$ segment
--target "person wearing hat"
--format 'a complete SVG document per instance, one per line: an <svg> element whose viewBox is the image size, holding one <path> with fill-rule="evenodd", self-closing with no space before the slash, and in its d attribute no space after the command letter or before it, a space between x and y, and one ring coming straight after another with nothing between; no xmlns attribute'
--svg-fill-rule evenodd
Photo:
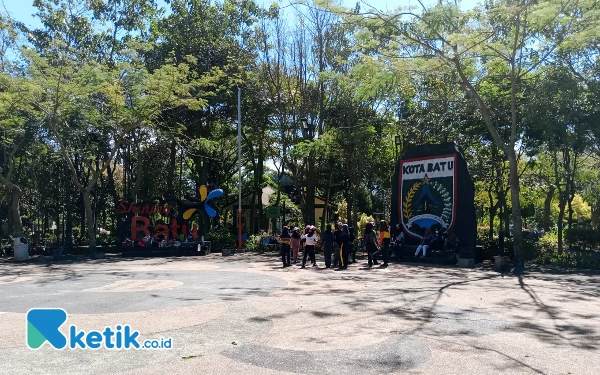
<svg viewBox="0 0 600 375"><path fill-rule="evenodd" d="M334 248L334 236L331 225L327 225L327 229L323 232L322 239L325 264L326 269L331 267L331 258Z"/></svg>
<svg viewBox="0 0 600 375"><path fill-rule="evenodd" d="M293 263L298 263L298 255L300 246L301 236L300 232L298 227L295 227L291 236L291 244Z"/></svg>
<svg viewBox="0 0 600 375"><path fill-rule="evenodd" d="M307 233L305 237L306 242L304 251L303 256L303 260L301 268L305 268L306 260L307 260L307 256L310 257L311 262L313 267L317 266L316 262L315 253L315 247L319 239L315 232L316 232L316 227L310 226Z"/></svg>
<svg viewBox="0 0 600 375"><path fill-rule="evenodd" d="M280 235L280 244L281 242L280 249L282 258L283 268L291 266L290 255L291 236L289 232L289 228L285 225Z"/></svg>

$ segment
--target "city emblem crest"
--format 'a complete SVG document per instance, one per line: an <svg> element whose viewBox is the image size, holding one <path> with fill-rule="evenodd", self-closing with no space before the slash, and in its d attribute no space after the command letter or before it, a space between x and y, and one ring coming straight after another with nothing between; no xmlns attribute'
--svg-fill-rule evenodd
<svg viewBox="0 0 600 375"><path fill-rule="evenodd" d="M454 227L456 212L456 155L449 155L430 158L403 160L400 167L400 191L399 210L405 232L412 237L420 239L428 228L434 232L439 231L444 232Z"/></svg>

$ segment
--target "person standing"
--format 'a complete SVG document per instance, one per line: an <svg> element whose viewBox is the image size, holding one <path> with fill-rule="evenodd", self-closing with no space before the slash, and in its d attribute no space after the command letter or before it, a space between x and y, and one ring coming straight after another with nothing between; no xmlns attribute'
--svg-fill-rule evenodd
<svg viewBox="0 0 600 375"><path fill-rule="evenodd" d="M290 256L290 252L291 236L289 232L289 228L286 226L284 226L280 236L280 249L282 257L283 267L287 267L291 266Z"/></svg>
<svg viewBox="0 0 600 375"><path fill-rule="evenodd" d="M338 266L340 259L340 248L342 241L341 242L342 228L342 223L338 222L336 226L336 229L334 233L334 239L333 260L333 266L334 268Z"/></svg>
<svg viewBox="0 0 600 375"><path fill-rule="evenodd" d="M390 242L390 232L388 224L385 220L380 220L380 226L379 243L381 247L382 256L383 258L384 266L388 266L388 253Z"/></svg>
<svg viewBox="0 0 600 375"><path fill-rule="evenodd" d="M298 256L300 245L301 236L299 232L299 228L295 227L293 232L291 236L291 244L293 263L298 263Z"/></svg>
<svg viewBox="0 0 600 375"><path fill-rule="evenodd" d="M354 227L349 227L349 244L350 248L349 252L352 256L352 261L349 261L349 264L354 263L356 263L356 249L354 245L354 240L355 242L356 237L354 233Z"/></svg>
<svg viewBox="0 0 600 375"><path fill-rule="evenodd" d="M374 264L378 264L375 254L378 251L377 246L377 237L375 232L373 228L374 227L372 223L367 223L363 236L365 243L368 255L368 265L370 268Z"/></svg>
<svg viewBox="0 0 600 375"><path fill-rule="evenodd" d="M333 250L334 244L334 235L331 225L328 225L324 233L323 231L322 239L323 249L325 261L325 267L330 269L331 265L331 258Z"/></svg>
<svg viewBox="0 0 600 375"><path fill-rule="evenodd" d="M315 246L319 239L315 232L316 228L317 227L311 226L308 231L305 238L306 242L304 250L302 266L301 268L305 268L306 260L307 260L307 256L310 257L311 262L313 267L317 266L316 262L315 253Z"/></svg>
<svg viewBox="0 0 600 375"><path fill-rule="evenodd" d="M339 270L343 270L347 269L348 263L348 257L350 249L350 237L349 228L347 224L343 224L342 228L340 252L340 265Z"/></svg>

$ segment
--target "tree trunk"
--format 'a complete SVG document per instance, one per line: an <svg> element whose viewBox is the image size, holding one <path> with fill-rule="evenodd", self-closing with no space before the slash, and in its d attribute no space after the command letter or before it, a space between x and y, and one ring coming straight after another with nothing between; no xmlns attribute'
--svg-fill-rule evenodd
<svg viewBox="0 0 600 375"><path fill-rule="evenodd" d="M488 197L490 206L489 209L490 225L488 237L489 237L489 240L493 240L494 232L494 223L496 212L496 206L494 205L493 198L491 191L492 190L488 190Z"/></svg>
<svg viewBox="0 0 600 375"><path fill-rule="evenodd" d="M334 168L331 164L329 170L330 170L329 175L326 191L325 204L325 206L323 210L323 219L321 225L321 232L325 231L326 224L330 221L329 218L329 208L330 196L332 181L333 172L332 174L331 170Z"/></svg>
<svg viewBox="0 0 600 375"><path fill-rule="evenodd" d="M572 202L574 198L575 192L575 183L574 183L576 171L576 164L577 154L578 153L574 152L572 158L570 153L568 149L562 153L566 156L565 161L566 183L566 195L568 211L568 227L572 229L573 219L573 213ZM571 166L571 160L573 160L573 166Z"/></svg>
<svg viewBox="0 0 600 375"><path fill-rule="evenodd" d="M262 199L263 178L264 174L264 143L263 141L264 137L261 137L261 139L259 142L258 167L257 180L257 187L259 214L259 229L267 228L268 224L265 213L263 208Z"/></svg>
<svg viewBox="0 0 600 375"><path fill-rule="evenodd" d="M175 197L174 190L174 182L176 166L176 142L174 138L171 143L170 148L169 168L167 172L168 173L167 178L167 190L169 197Z"/></svg>
<svg viewBox="0 0 600 375"><path fill-rule="evenodd" d="M87 237L91 255L94 256L96 255L96 242L94 218L94 213L92 207L90 193L87 189L82 192L83 202L84 202L85 216L87 227Z"/></svg>
<svg viewBox="0 0 600 375"><path fill-rule="evenodd" d="M507 156L509 160L510 174L512 212L513 236L514 263L517 271L521 271L524 264L523 239L522 230L522 223L520 197L520 184L518 170L518 162L514 148L508 148Z"/></svg>
<svg viewBox="0 0 600 375"><path fill-rule="evenodd" d="M561 179L558 170L558 158L556 149L553 153L553 163L555 178L555 188L557 189L559 200L559 216L557 224L558 236L558 252L560 255L563 251L563 221L564 217L565 197L563 192L560 186Z"/></svg>
<svg viewBox="0 0 600 375"><path fill-rule="evenodd" d="M307 224L316 225L318 224L315 217L315 190L314 171L315 169L314 164L315 164L313 152L311 151L308 157L308 163L306 197L307 223Z"/></svg>
<svg viewBox="0 0 600 375"><path fill-rule="evenodd" d="M83 237L86 232L86 211L85 202L83 196L83 194L80 194L78 202L80 218L80 230L79 234L80 238L84 238ZM91 199L90 201L90 206L91 204Z"/></svg>
<svg viewBox="0 0 600 375"><path fill-rule="evenodd" d="M545 232L549 232L550 230L550 222L551 208L551 204L554 194L555 190L555 186L550 186L549 190L546 194L546 197L544 203L543 225L543 228Z"/></svg>
<svg viewBox="0 0 600 375"><path fill-rule="evenodd" d="M11 212L13 228L13 232L15 237L19 237L23 234L23 230L20 212L20 200L22 193L21 189L16 185L13 184L11 188Z"/></svg>
<svg viewBox="0 0 600 375"><path fill-rule="evenodd" d="M73 217L72 194L72 190L70 181L67 181L66 190L66 207L65 230L65 242L69 247L73 247Z"/></svg>
<svg viewBox="0 0 600 375"><path fill-rule="evenodd" d="M565 196L565 192L559 192L559 214L557 226L558 234L558 253L560 254L564 251L563 237L563 233L564 221L566 201Z"/></svg>

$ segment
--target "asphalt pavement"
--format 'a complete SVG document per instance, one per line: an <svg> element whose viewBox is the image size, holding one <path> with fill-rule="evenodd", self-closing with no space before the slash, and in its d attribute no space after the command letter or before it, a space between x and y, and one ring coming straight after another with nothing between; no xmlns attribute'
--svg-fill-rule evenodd
<svg viewBox="0 0 600 375"><path fill-rule="evenodd" d="M322 259L317 259L321 267L301 269L297 266L283 269L277 256L246 254L223 257L214 254L206 257L174 258L81 260L56 262L42 261L20 264L0 261L0 374L418 374L600 374L600 273L529 268L523 277L504 275L486 269L466 269L415 264L392 264L388 267L368 267L363 259L343 272L324 268ZM27 311L36 308L62 308L69 316L59 331L71 340L69 326L87 332L129 324L145 339L171 339L172 348L155 350L83 349L55 349L49 341L36 351L27 346Z"/></svg>

